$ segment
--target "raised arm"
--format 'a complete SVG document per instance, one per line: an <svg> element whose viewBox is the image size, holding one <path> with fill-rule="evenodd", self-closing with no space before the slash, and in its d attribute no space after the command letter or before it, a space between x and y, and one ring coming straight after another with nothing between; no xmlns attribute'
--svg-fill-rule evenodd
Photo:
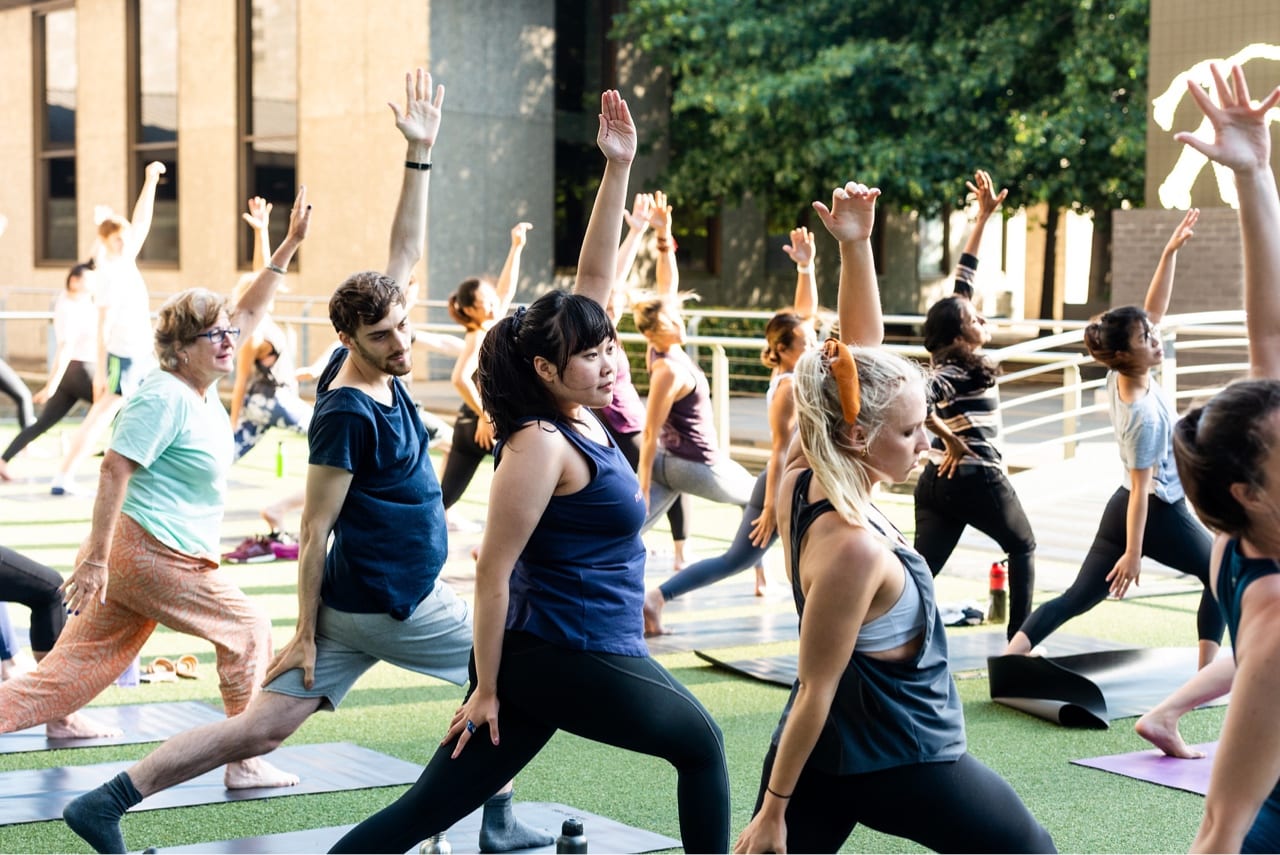
<svg viewBox="0 0 1280 855"><path fill-rule="evenodd" d="M393 102L387 102L394 115L396 125L407 142L402 186L391 231L389 259L386 274L403 287L424 251L431 156L440 125L444 90L443 85L436 86L433 95L431 75L423 68L405 74L406 103L403 109Z"/></svg>
<svg viewBox="0 0 1280 855"><path fill-rule="evenodd" d="M973 296L973 282L976 274L978 253L987 222L998 209L1007 196L1007 188L996 193L994 182L985 170L976 170L973 181L967 181L966 185L977 201L979 208L974 224L968 236L954 275L954 293L969 299Z"/></svg>
<svg viewBox="0 0 1280 855"><path fill-rule="evenodd" d="M607 306L616 275L618 245L626 199L631 165L637 150L637 132L625 100L615 89L602 92L597 144L606 159L605 168L583 239L575 281L574 292L588 297L603 306Z"/></svg>
<svg viewBox="0 0 1280 855"><path fill-rule="evenodd" d="M1241 67L1231 67L1229 83L1218 66L1211 67L1219 103L1215 104L1201 87L1188 80L1189 91L1214 128L1213 141L1200 140L1187 132L1176 134L1174 138L1233 171L1238 195L1244 269L1244 288L1251 371L1252 377L1280 379L1280 239L1280 201L1270 163L1270 137L1268 112L1280 102L1280 86L1273 90L1256 106L1251 100Z"/></svg>
<svg viewBox="0 0 1280 855"><path fill-rule="evenodd" d="M879 189L852 182L834 189L831 208L817 200L812 205L828 230L839 243L841 265L838 302L838 311L841 338L847 344L866 347L882 344L884 337L884 324L870 239L874 221L875 200L880 194Z"/></svg>
<svg viewBox="0 0 1280 855"><path fill-rule="evenodd" d="M520 222L513 227L510 234L511 240L510 248L495 286L499 304L495 312L497 319L505 316L518 286L522 253L527 241L527 233L533 226L527 222Z"/></svg>
<svg viewBox="0 0 1280 855"><path fill-rule="evenodd" d="M818 309L818 296L814 264L816 254L814 236L807 228L802 226L791 230L789 243L783 246L783 250L797 266L797 280L793 308L796 314L802 317L813 317Z"/></svg>
<svg viewBox="0 0 1280 855"><path fill-rule="evenodd" d="M273 206L262 197L256 196L248 200L246 212L241 215L246 224L250 227L254 235L252 269L256 271L262 269L266 259L271 256L269 229L269 218Z"/></svg>
<svg viewBox="0 0 1280 855"><path fill-rule="evenodd" d="M134 207L130 222L129 243L125 248L125 254L132 258L136 258L146 240L152 225L156 190L160 176L166 173L166 166L158 161L152 161L145 166L144 183Z"/></svg>
<svg viewBox="0 0 1280 855"><path fill-rule="evenodd" d="M309 229L311 206L307 201L307 188L301 185L291 210L289 229L284 239L271 256L269 263L262 268L234 306L229 308L232 325L241 328L240 338L241 342L249 340L264 315L295 253L306 237Z"/></svg>
<svg viewBox="0 0 1280 855"><path fill-rule="evenodd" d="M652 194L636 194L631 212L624 211L624 218L628 227L628 231L619 247L615 277L615 287L620 287L629 275L638 254L641 239L649 226L649 217L654 201Z"/></svg>
<svg viewBox="0 0 1280 855"><path fill-rule="evenodd" d="M1144 300L1144 308L1152 324L1159 324L1167 312L1171 298L1176 269L1177 252L1194 236L1194 228L1199 216L1199 209L1193 208L1188 210L1172 234L1163 250Z"/></svg>
<svg viewBox="0 0 1280 855"><path fill-rule="evenodd" d="M676 256L677 244L672 233L673 209L663 191L655 191L654 196L655 203L650 215L650 222L655 232L656 246L655 284L657 293L665 297L675 297L679 290L679 274Z"/></svg>

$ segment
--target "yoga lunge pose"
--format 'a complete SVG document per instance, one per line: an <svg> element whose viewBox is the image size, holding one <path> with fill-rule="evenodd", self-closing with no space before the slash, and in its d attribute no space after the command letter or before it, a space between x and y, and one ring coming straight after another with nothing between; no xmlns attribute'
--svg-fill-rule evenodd
<svg viewBox="0 0 1280 855"><path fill-rule="evenodd" d="M978 261L977 254L986 222L1004 200L1008 190L997 192L989 174L979 169L968 186L978 200L978 215L956 268L954 294L935 303L928 311L922 333L934 369L929 396L933 406L927 425L935 437L932 447L944 453L940 462L927 462L914 489L916 531L913 547L924 557L934 577L943 570L966 527L971 525L991 537L1007 555L1009 578L1008 638L1013 636L1031 611L1034 586L1035 536L1017 495L1009 481L998 445L1001 425L999 394L996 384L998 369L981 350L992 338L986 321L971 302Z"/></svg>
<svg viewBox="0 0 1280 855"><path fill-rule="evenodd" d="M1197 618L1199 668L1205 667L1216 658L1225 625L1209 584L1210 535L1189 510L1173 456L1174 406L1152 374L1164 355L1158 325L1166 313L1172 293L1178 251L1191 239L1199 211L1189 210L1165 245L1142 307L1124 306L1106 312L1086 327L1083 340L1091 356L1108 368L1106 383L1113 429L1129 483L1118 488L1107 504L1094 539L1074 582L1062 595L1039 606L1011 638L1004 655L1025 655L1065 622L1093 608L1109 595L1123 599L1130 586L1138 584L1142 558L1148 556L1204 583Z"/></svg>
<svg viewBox="0 0 1280 855"><path fill-rule="evenodd" d="M236 462L253 449L270 428L279 428L305 435L312 415L312 406L299 397L293 338L274 321L274 300L267 308L254 334L243 341L237 351L236 368L231 395L230 420L233 426ZM222 558L233 563L249 563L297 555L297 541L283 533L285 514L303 507L305 493L297 492L279 498L259 512L268 527L268 534L248 537ZM260 196L248 200L248 210L241 216L254 232L253 270L261 270L270 254L269 219L272 206ZM248 273L240 279L230 299L234 306L254 277Z"/></svg>
<svg viewBox="0 0 1280 855"><path fill-rule="evenodd" d="M615 372L615 329L602 308L614 283L617 237L637 135L625 103L616 91L603 93L598 141L607 163L581 249L574 294L553 291L491 327L479 356L480 392L500 442L484 538L477 565L475 636L470 691L422 776L399 800L353 829L333 852L399 852L465 816L490 792L529 762L559 728L609 744L665 758L676 767L679 778L677 796L684 849L690 852L724 852L728 831L728 779L720 731L705 709L646 652L640 617L645 551L639 532L645 513L634 473L592 410L608 404Z"/></svg>
<svg viewBox="0 0 1280 855"><path fill-rule="evenodd" d="M150 231L158 181L165 172L165 165L157 161L147 164L143 185L129 221L117 215L109 215L99 223L95 263L97 275L95 299L98 311L97 361L93 377L94 402L72 439L52 483L51 491L55 496L74 491L73 482L76 468L111 424L123 403L155 365L149 294L135 262Z"/></svg>
<svg viewBox="0 0 1280 855"><path fill-rule="evenodd" d="M666 602L754 566L757 570L756 595L763 595L760 563L765 553L777 538L775 510L776 490L795 427L795 415L792 386L795 363L815 342L813 318L817 308L817 287L813 271L814 241L807 228L800 227L791 231L791 242L783 248L797 265L797 282L794 305L774 315L765 327L766 344L761 360L773 370L766 398L771 440L771 453L765 468L757 478L734 538L727 551L721 555L694 563L646 594L644 606L645 631L648 636L666 633L661 621L661 614Z"/></svg>
<svg viewBox="0 0 1280 855"><path fill-rule="evenodd" d="M705 374L684 350L685 328L680 312L675 247L669 236L670 209L665 206L668 237L658 243L658 295L632 302L636 329L648 340L646 363L649 374L649 389L637 474L648 509L644 530L648 530L681 493L745 507L751 498L754 478L719 446L712 416L709 384Z"/></svg>
<svg viewBox="0 0 1280 855"><path fill-rule="evenodd" d="M666 253L675 253L670 233L670 210L664 193L658 191L654 194L637 194L631 212L624 214L628 227L628 233L619 248L617 274L606 310L616 329L629 303L629 291L624 284L638 254L641 239L650 225L654 225L660 250L658 264L658 287L660 292L675 297L679 278L672 275L674 264ZM639 466L642 433L646 416L645 406L633 384L630 362L621 342L617 348L618 364L610 404L598 411L607 429L634 470ZM673 569L679 572L686 564L684 551L690 514L688 497L681 493L666 511L673 545Z"/></svg>
<svg viewBox="0 0 1280 855"><path fill-rule="evenodd" d="M33 401L44 405L38 418L19 433L0 456L0 480L9 480L7 463L29 444L63 419L78 402L93 403L93 373L98 353L98 328L92 288L94 261L73 266L67 275L64 292L55 303L53 320L56 350L53 368L44 387L34 394Z"/></svg>
<svg viewBox="0 0 1280 855"><path fill-rule="evenodd" d="M10 732L68 716L102 691L131 663L158 624L210 640L216 648L221 694L228 717L242 712L257 691L271 654L270 621L218 567L217 554L227 472L232 453L229 423L215 384L232 369L236 337L254 326L281 277L266 269L230 312L219 296L203 289L190 289L172 297L162 306L154 335L155 353L160 365L123 407L103 461L90 532L80 548L73 572L61 589L71 618L38 669L0 686L0 732ZM307 233L310 214L303 189L298 195L286 240L274 259L277 265L286 265ZM232 766L226 771L229 785L256 776L257 766Z"/></svg>
<svg viewBox="0 0 1280 855"><path fill-rule="evenodd" d="M870 241L877 190L851 182L835 190L830 208L818 201L813 206L840 246L841 268L838 305L841 335L855 347L833 340L799 358L793 380L800 442L791 449L779 488L778 521L800 623L799 674L765 760L753 819L738 839L734 852L836 852L858 822L940 851L1053 851L1052 841L1004 780L967 753L962 708L948 665L946 640L928 566L870 500L874 484L905 481L926 448L926 382L919 366L880 347L884 334Z"/></svg>
<svg viewBox="0 0 1280 855"><path fill-rule="evenodd" d="M430 75L421 69L406 76L406 106L391 108L407 146L402 187L393 225L387 274L360 271L341 284L330 301L330 318L341 342L319 380L316 408L309 433L310 456L299 562L297 631L266 670L267 684L241 715L175 736L134 766L68 805L63 816L74 830L100 852L125 852L120 822L126 810L146 797L229 762L252 758L274 749L319 709L336 709L360 675L381 660L457 683L465 681L472 631L467 606L437 577L448 550L438 484L426 449L425 430L400 379L412 370L411 333L401 284L424 253L430 156L440 126L444 87L433 90ZM515 820L509 790L486 803L480 838L482 852L545 846L554 839ZM273 769L250 786L289 786L299 779ZM283 244L272 260L281 267L292 255L282 257ZM258 275L281 278L268 268Z"/></svg>
<svg viewBox="0 0 1280 855"><path fill-rule="evenodd" d="M35 421L33 397L26 384L12 367L0 358L0 393L10 398L15 404L17 420L20 429L25 429ZM0 476L4 475L0 469Z"/></svg>
<svg viewBox="0 0 1280 855"><path fill-rule="evenodd" d="M452 318L465 328L464 346L456 361L451 377L452 384L463 400L454 424L452 444L444 462L440 482L446 512L461 498L484 457L492 452L494 439L492 422L482 410L481 395L475 381L480 345L485 333L500 319L506 315L518 284L521 258L531 224L522 221L512 228L510 249L496 283L485 278L470 278L461 283L448 300L448 310Z"/></svg>
<svg viewBox="0 0 1280 855"><path fill-rule="evenodd" d="M1213 140L1201 140L1184 131L1174 137L1233 171L1238 196L1250 378L1236 382L1179 421L1174 434L1175 456L1190 503L1215 533L1210 573L1217 598L1230 630L1234 654L1201 671L1178 692L1185 711L1199 701L1232 690L1206 798L1203 818L1191 852L1280 852L1280 731L1275 726L1275 714L1280 705L1280 676L1275 665L1280 654L1280 245L1280 202L1272 169L1268 112L1280 103L1280 86L1258 103L1251 102L1242 69L1233 66L1225 79L1221 68L1211 67L1216 100L1188 80L1189 91L1213 127ZM1160 723L1168 735L1168 719Z"/></svg>

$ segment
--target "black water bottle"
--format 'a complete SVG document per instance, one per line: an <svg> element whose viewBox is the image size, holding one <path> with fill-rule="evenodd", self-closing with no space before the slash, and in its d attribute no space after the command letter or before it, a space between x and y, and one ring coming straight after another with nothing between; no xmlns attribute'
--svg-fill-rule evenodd
<svg viewBox="0 0 1280 855"><path fill-rule="evenodd" d="M556 839L556 853L588 853L588 847L583 825L581 820L574 816L563 821L561 835Z"/></svg>

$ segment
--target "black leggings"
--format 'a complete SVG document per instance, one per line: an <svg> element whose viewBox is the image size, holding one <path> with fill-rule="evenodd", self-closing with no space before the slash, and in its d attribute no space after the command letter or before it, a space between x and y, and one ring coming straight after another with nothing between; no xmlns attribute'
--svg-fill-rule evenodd
<svg viewBox="0 0 1280 855"><path fill-rule="evenodd" d="M35 418L31 392L15 371L4 360L0 359L0 392L12 399L17 407L17 418L20 428L25 428L33 422Z"/></svg>
<svg viewBox="0 0 1280 855"><path fill-rule="evenodd" d="M9 461L35 439L46 432L66 416L79 400L93 405L92 366L89 362L71 361L54 393L46 402L38 418L17 435L0 457L4 461Z"/></svg>
<svg viewBox="0 0 1280 855"><path fill-rule="evenodd" d="M786 810L787 852L822 853L838 851L859 822L885 834L909 839L938 852L1057 852L1051 836L1032 816L1010 785L1000 776L967 753L956 760L915 764L855 775L831 775L805 765ZM777 747L771 747L766 756L755 810L758 814L774 763Z"/></svg>
<svg viewBox="0 0 1280 855"><path fill-rule="evenodd" d="M476 444L475 434L479 421L479 415L464 403L460 408L454 424L452 442L440 481L444 508L449 509L460 499L469 485L481 461L492 452Z"/></svg>
<svg viewBox="0 0 1280 855"><path fill-rule="evenodd" d="M486 727L481 725L457 760L449 759L454 743L439 747L417 782L397 801L358 825L335 845L333 852L405 852L422 840L445 829L475 809L523 768L559 729L602 743L665 759L677 768L677 795L682 841L686 852L727 852L730 816L728 780L722 733L704 707L653 658L615 655L561 648L523 632L506 632L498 681L501 745L493 746Z"/></svg>
<svg viewBox="0 0 1280 855"><path fill-rule="evenodd" d="M1004 473L997 468L968 466L953 478L939 477L936 464L928 463L921 474L914 491L916 529L914 547L926 560L934 577L939 574L952 554L966 526L972 526L992 538L1008 556L1009 598L1007 637L1012 638L1031 611L1035 578L1034 557L1036 546L1034 534L1016 493Z"/></svg>
<svg viewBox="0 0 1280 855"><path fill-rule="evenodd" d="M682 541L687 539L687 527L691 518L690 500L687 494L680 493L666 514L673 541ZM614 429L605 418L601 416L602 423L622 452L633 470L638 470L641 432L621 433Z"/></svg>
<svg viewBox="0 0 1280 855"><path fill-rule="evenodd" d="M1148 502L1148 512L1143 541L1143 554L1180 572L1195 576L1204 586L1197 614L1198 638L1203 641L1221 642L1225 623L1209 585L1209 566L1212 541L1208 532L1191 514L1184 498L1171 504L1151 495ZM1036 609L1021 628L1034 647L1066 621L1091 609L1108 596L1111 584L1105 579L1125 551L1129 489L1121 486L1108 502L1095 537L1075 580L1067 591Z"/></svg>
<svg viewBox="0 0 1280 855"><path fill-rule="evenodd" d="M31 609L30 636L32 651L42 653L51 650L66 621L66 614L59 591L63 579L57 572L6 547L0 546L0 601L18 602Z"/></svg>

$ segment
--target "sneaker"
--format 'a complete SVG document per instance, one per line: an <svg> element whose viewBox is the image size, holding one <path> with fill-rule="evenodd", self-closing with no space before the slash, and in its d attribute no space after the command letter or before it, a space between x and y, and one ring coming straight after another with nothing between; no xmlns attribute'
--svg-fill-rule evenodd
<svg viewBox="0 0 1280 855"><path fill-rule="evenodd" d="M296 539L292 535L281 532L272 532L268 537L271 541L271 548L276 560L297 560L299 553L299 545Z"/></svg>
<svg viewBox="0 0 1280 855"><path fill-rule="evenodd" d="M267 562L276 560L276 556L272 548L273 542L268 535L258 535L245 538L235 549L222 555L224 561L232 563L256 563Z"/></svg>

